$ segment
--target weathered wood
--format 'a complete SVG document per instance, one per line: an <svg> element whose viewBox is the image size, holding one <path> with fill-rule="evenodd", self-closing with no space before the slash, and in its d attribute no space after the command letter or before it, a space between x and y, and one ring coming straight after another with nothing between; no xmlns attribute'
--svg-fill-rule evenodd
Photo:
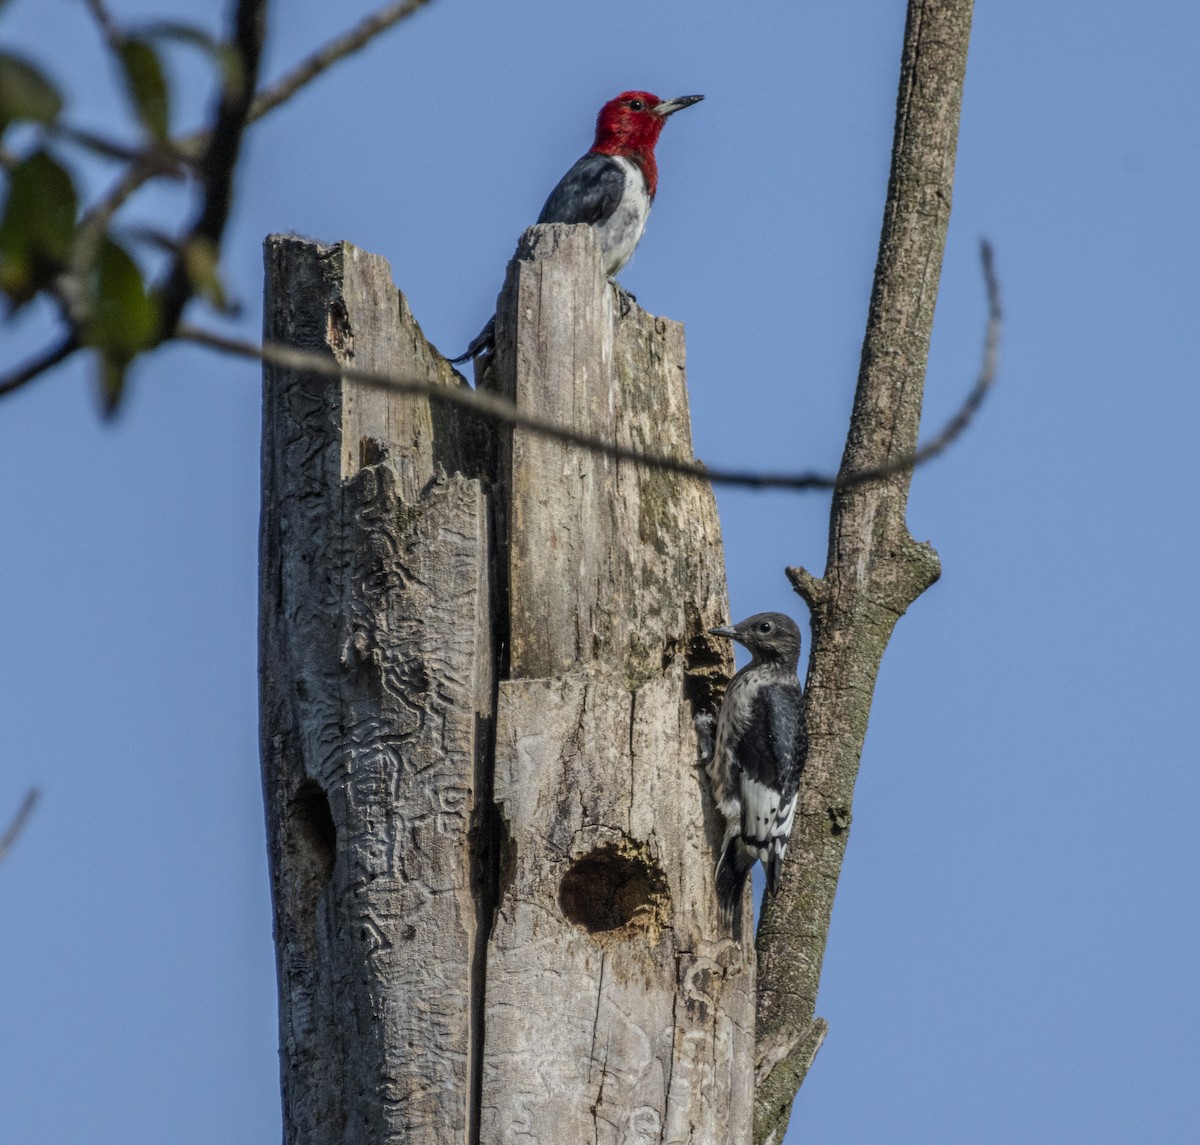
<svg viewBox="0 0 1200 1145"><path fill-rule="evenodd" d="M264 406L261 637L262 752L278 956L285 1141L306 1143L464 1142L472 1121L473 998L477 993L479 922L470 841L493 691L488 578L488 508L480 484L459 476L432 481L440 452L426 402L267 368ZM458 383L409 317L384 261L344 244L332 248L275 235L266 244L265 337L363 366Z"/></svg>
<svg viewBox="0 0 1200 1145"><path fill-rule="evenodd" d="M734 944L716 918L712 863L720 834L697 763L692 717L727 664L705 633L727 613L719 530L711 491L693 482L615 464L517 430L501 453L502 500L508 505L509 679L499 684L495 794L505 839L499 910L488 946L481 1140L644 1142L740 1142L748 1134L751 1100L754 961L751 949ZM523 404L594 433L691 456L681 328L632 309L614 323L614 311L629 306L604 282L592 230L549 225L532 229L522 241L498 310L497 351L491 382Z"/></svg>
<svg viewBox="0 0 1200 1145"><path fill-rule="evenodd" d="M712 873L721 832L697 759L693 715L711 704L730 667L728 649L705 631L728 618L719 528L713 494L701 484L596 457L526 433L449 417L388 393L268 370L264 438L262 649L263 755L279 955L286 1140L298 1142L579 1142L708 1144L746 1140L752 1110L754 953L733 942L717 917ZM518 402L589 432L691 458L682 328L635 309L605 281L590 228L542 227L524 237L498 310L497 352L487 376ZM269 239L266 336L361 365L460 384L399 303L384 263L352 248Z"/></svg>

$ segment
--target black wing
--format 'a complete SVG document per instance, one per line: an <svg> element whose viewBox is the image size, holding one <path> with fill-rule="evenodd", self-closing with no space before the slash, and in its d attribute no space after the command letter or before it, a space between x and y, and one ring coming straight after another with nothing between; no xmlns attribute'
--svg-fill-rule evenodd
<svg viewBox="0 0 1200 1145"><path fill-rule="evenodd" d="M751 720L737 748L738 762L741 768L742 832L744 840L762 859L770 891L777 894L780 884L783 858L787 847L807 745L801 707L801 691L797 680L764 685L755 697Z"/></svg>
<svg viewBox="0 0 1200 1145"><path fill-rule="evenodd" d="M752 713L747 727L736 748L737 761L742 771L748 778L773 789L786 801L797 792L806 750L806 736L802 717L801 692L798 680L787 683L770 683L759 689L754 699Z"/></svg>
<svg viewBox="0 0 1200 1145"><path fill-rule="evenodd" d="M620 202L625 188L625 171L610 157L589 152L575 163L550 194L537 220L539 224L549 223L594 224L603 222L612 216Z"/></svg>

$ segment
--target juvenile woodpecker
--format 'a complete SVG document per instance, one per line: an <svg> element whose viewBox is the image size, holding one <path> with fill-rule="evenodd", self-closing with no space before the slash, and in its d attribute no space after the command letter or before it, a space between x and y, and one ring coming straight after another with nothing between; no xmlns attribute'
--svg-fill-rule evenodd
<svg viewBox="0 0 1200 1145"><path fill-rule="evenodd" d="M703 99L699 94L664 101L649 92L627 91L606 103L598 113L593 147L573 165L554 188L541 211L536 223L592 224L598 236L605 275L613 277L629 262L642 236L659 181L654 149L668 116ZM449 360L457 365L494 346L494 316L461 356Z"/></svg>
<svg viewBox="0 0 1200 1145"><path fill-rule="evenodd" d="M752 653L752 661L735 674L725 694L706 764L715 801L727 824L716 872L717 895L721 913L740 941L742 890L755 861L762 861L770 891L777 894L807 748L797 668L802 640L798 626L782 613L759 613L733 626L711 628L709 633L737 640ZM698 724L703 742L706 726Z"/></svg>

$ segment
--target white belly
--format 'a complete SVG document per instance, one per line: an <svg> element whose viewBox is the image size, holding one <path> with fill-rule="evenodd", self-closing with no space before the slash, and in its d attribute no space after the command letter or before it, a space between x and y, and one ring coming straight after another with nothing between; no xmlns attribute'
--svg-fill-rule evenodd
<svg viewBox="0 0 1200 1145"><path fill-rule="evenodd" d="M601 246L605 274L611 277L620 271L630 260L643 234L650 209L650 201L642 171L634 162L623 157L612 157L625 173L625 189L618 207L609 218L595 227Z"/></svg>

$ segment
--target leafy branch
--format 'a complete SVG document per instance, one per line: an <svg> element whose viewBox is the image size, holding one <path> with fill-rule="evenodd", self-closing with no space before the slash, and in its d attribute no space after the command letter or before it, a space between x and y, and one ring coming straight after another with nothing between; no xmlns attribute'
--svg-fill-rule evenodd
<svg viewBox="0 0 1200 1145"><path fill-rule="evenodd" d="M327 70L427 4L430 0L402 0L384 6L317 50L263 91L256 88L266 31L266 0L237 0L225 38L218 41L198 26L163 21L126 29L114 19L103 0L85 0L120 77L140 139L132 146L72 126L65 117L63 95L36 63L9 52L0 52L0 169L6 192L0 214L0 293L10 317L39 297L49 298L59 309L61 325L53 344L0 376L0 397L21 388L84 348L96 352L100 392L107 414L118 409L129 365L142 353L176 338L183 311L198 296L219 310L229 309L217 268L246 127L282 105ZM198 132L171 136L172 93L162 47L177 42L205 52L212 64L214 89L210 124ZM168 234L145 227L126 227L121 237L114 233L114 217L139 190L158 179L191 179L198 197L193 217ZM109 190L83 211L71 162L80 152L125 165ZM148 241L169 253L166 269L151 282L130 249L130 240ZM33 127L20 151L6 145L9 127Z"/></svg>

